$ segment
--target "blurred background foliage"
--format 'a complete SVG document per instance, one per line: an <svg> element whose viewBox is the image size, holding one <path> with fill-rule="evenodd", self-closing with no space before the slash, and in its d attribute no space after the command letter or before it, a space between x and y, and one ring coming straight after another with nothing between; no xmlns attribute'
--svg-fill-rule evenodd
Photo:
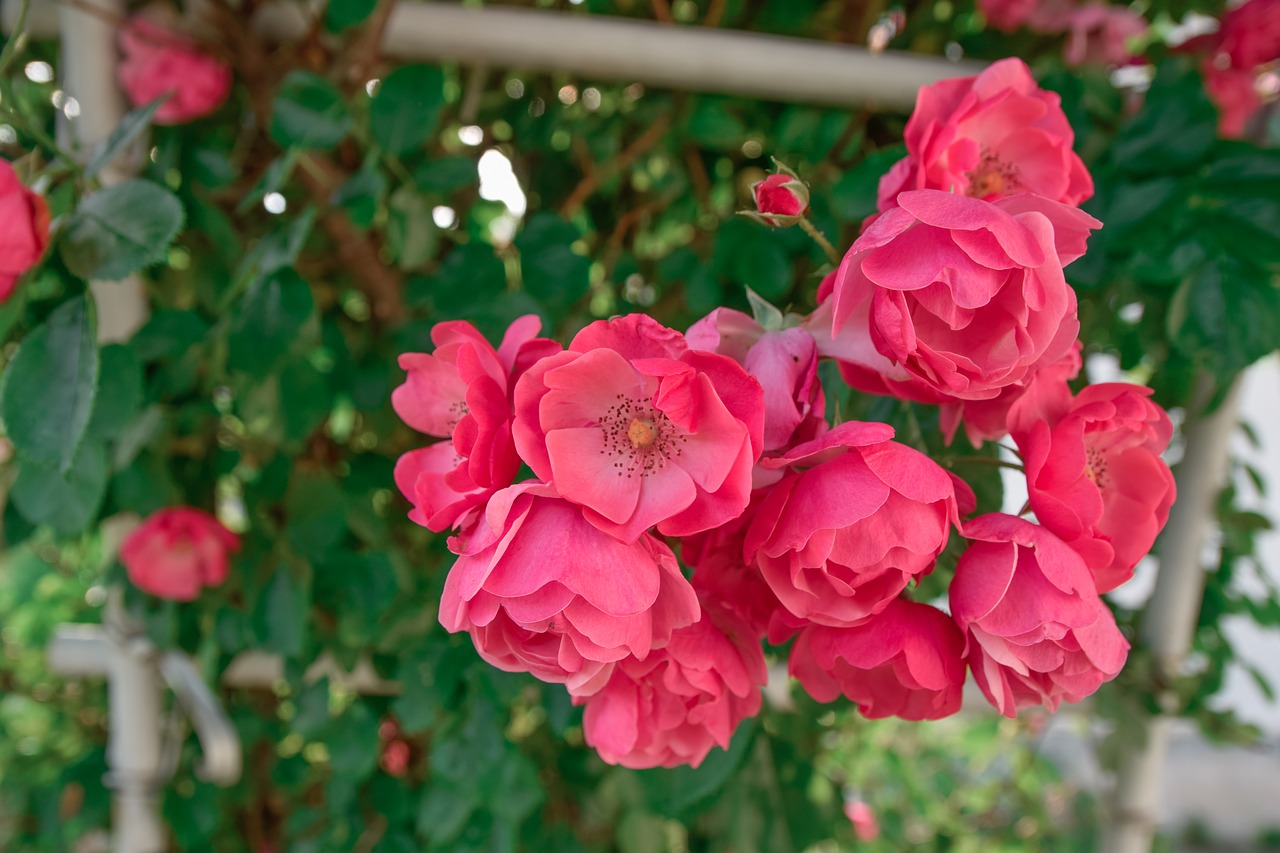
<svg viewBox="0 0 1280 853"><path fill-rule="evenodd" d="M981 712L933 724L863 721L844 700L828 707L772 690L763 713L700 768L635 772L606 766L582 742L581 716L560 689L483 665L465 638L444 634L434 613L450 558L443 539L409 523L391 477L395 458L423 441L391 412L399 352L427 350L433 323L462 317L495 339L513 318L532 311L561 340L596 318L642 310L679 329L721 304L747 310L744 284L784 309L810 311L826 257L799 229L767 229L736 215L777 156L812 185L812 220L843 251L874 208L878 178L900 155L905 113L774 103L495 68L389 64L367 48L380 11L373 0L330 0L304 42L268 46L220 2L208 46L236 68L235 94L215 115L186 126L153 128L137 187L115 196L109 215L149 225L153 236L107 254L145 268L152 318L131 341L100 350L96 407L67 477L31 464L0 464L4 550L0 566L0 843L5 850L66 850L109 819L104 773L105 691L100 683L55 678L42 651L57 623L98 621L108 585L127 582L111 554L111 517L182 503L214 509L245 538L229 582L185 606L130 592L127 604L157 644L191 652L212 684L237 654L260 649L285 658L284 678L269 688L219 690L246 746L245 778L225 791L193 780L191 740L163 805L176 848L189 851L662 850L1093 850L1099 808L1038 752L1044 717L1005 721ZM1274 118L1262 144L1221 141L1194 62L1151 45L1158 72L1146 95L1116 88L1103 68L1065 69L1059 38L991 31L967 0L891 5L882 0L591 0L531 5L863 44L877 23L902 13L891 48L980 59L1020 55L1062 100L1098 189L1086 208L1106 224L1067 275L1079 291L1087 354L1109 354L1176 414L1280 342L1280 130ZM61 247L0 311L0 366L13 358L20 340L76 298L104 261L90 250L93 175L58 158L56 77L15 72L28 62L60 68L57 42L35 40L2 84L3 154L35 174L66 231ZM1280 626L1276 590L1248 598L1232 580L1243 571L1259 577L1253 538L1271 524L1225 491L1219 503L1221 567L1211 574L1196 640L1201 666L1181 691L1186 711L1218 737L1249 738L1251 730L1208 705L1235 654L1220 627L1229 613ZM995 450L939 447L934 409L831 392L841 417L886 420L973 482L986 509L1003 500L998 470L964 461ZM1152 694L1153 669L1136 648L1128 670L1068 723L1085 742L1113 730ZM401 693L359 696L341 681L303 676L323 652L348 669L365 659ZM1151 0L1143 9L1159 30L1191 11L1218 14L1221 2ZM845 805L865 801L878 821L878 838L860 837ZM1118 612L1129 636L1141 614Z"/></svg>

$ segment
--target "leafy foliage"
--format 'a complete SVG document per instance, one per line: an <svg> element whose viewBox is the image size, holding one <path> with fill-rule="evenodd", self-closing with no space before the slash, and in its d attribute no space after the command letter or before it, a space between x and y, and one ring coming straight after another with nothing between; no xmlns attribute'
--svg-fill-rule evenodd
<svg viewBox="0 0 1280 853"><path fill-rule="evenodd" d="M781 698L698 769L630 771L604 766L582 743L581 713L559 689L492 669L434 618L449 559L443 539L409 523L393 482L394 459L420 441L389 408L399 352L429 350L432 324L465 317L492 337L524 312L542 316L546 334L567 336L598 317L643 310L680 329L718 304L748 309L744 284L783 309L810 310L826 258L800 230L768 230L734 215L776 155L811 182L812 220L840 248L874 209L878 178L899 156L904 115L773 103L504 70L471 77L453 67L367 65L358 45L372 0L330 0L320 21L335 41L313 41L278 68L250 60L268 50L242 21L225 20L226 37L256 48L237 58L237 108L188 126L150 128L150 153L137 180L103 187L101 169L147 132L152 106L133 113L83 171L53 148L52 85L13 75L0 100L28 170L46 172L59 246L0 311L1 418L15 457L0 465L4 552L0 559L0 847L59 850L107 822L102 685L50 676L41 652L57 623L98 620L106 586L124 582L111 554L112 519L182 503L214 509L245 538L230 581L191 604L159 603L131 589L126 605L158 645L192 653L212 684L246 650L268 650L284 658L284 678L271 689L219 688L246 749L244 780L225 791L192 780L193 742L187 742L163 809L180 850L702 850L901 849L905 840L927 850L1091 849L1094 814L1034 751L1024 728L979 716L927 727L865 722L849 708ZM1080 293L1086 345L1153 381L1163 406L1182 408L1206 372L1218 389L1280 341L1280 157L1275 148L1219 140L1197 71L1176 59L1163 64L1141 107L1130 115L1101 72L1066 73L1050 44L986 30L970 4L912 4L896 46L934 53L951 40L984 59L1022 51L1061 93L1098 188L1088 209L1107 224L1068 274ZM1196 639L1209 665L1180 689L1186 709L1223 734L1239 729L1206 708L1233 654L1220 626L1231 613L1280 624L1277 594L1242 596L1231 578L1255 567L1254 538L1267 519L1240 510L1230 489L1220 499L1221 565L1211 577ZM832 418L881 420L974 483L982 510L1002 504L997 448L937 447L936 409L849 393L828 398ZM867 24L835 2L712 3L722 17L707 21L699 3L671 3L678 21L798 35L862 39ZM113 280L145 273L152 315L130 341L96 347L89 280ZM346 670L363 663L398 685L394 693L358 695L342 680L307 673L322 655ZM1100 701L1121 716L1150 694L1154 673L1138 659ZM480 163L506 159L529 207L519 216L480 180ZM856 843L841 804L856 793L881 815L881 840ZM648 4L586 0L588 12L648 16ZM920 592L942 589L959 553L951 550ZM1216 5L1177 0L1152 5L1172 14ZM58 65L56 45L34 42L29 56Z"/></svg>

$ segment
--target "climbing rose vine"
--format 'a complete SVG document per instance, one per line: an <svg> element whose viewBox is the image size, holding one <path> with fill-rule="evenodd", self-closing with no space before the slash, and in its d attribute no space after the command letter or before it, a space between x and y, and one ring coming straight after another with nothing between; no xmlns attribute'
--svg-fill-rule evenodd
<svg viewBox="0 0 1280 853"><path fill-rule="evenodd" d="M925 87L906 131L907 156L880 183L880 210L819 289L820 306L809 315L785 314L755 297L756 317L718 307L683 333L638 313L590 324L563 348L538 334L537 317L517 319L496 348L467 322L440 323L431 333L433 352L402 355L406 378L392 399L405 423L440 440L404 454L395 471L415 522L450 536L456 560L446 582L439 619L449 631L469 633L479 654L496 667L563 685L584 710L585 739L606 761L635 768L699 764L715 744L726 749L736 725L759 711L767 669L762 643L791 643L789 670L817 701L848 697L869 717L936 719L959 711L966 670L1000 713L1081 700L1121 670L1129 647L1099 595L1127 581L1168 517L1175 484L1160 455L1171 439L1170 420L1141 387L1117 383L1070 389L1080 370L1076 295L1062 275L1101 223L1075 207L1092 194L1093 181L1072 149L1073 133L1054 94L1040 90L1020 60L1004 60L974 78ZM972 444L1009 437L1023 461L1031 501L1020 517L996 512L969 520L977 505L969 485L925 454L899 442L888 424L828 420L819 366L825 360L856 390L936 405L948 444L961 427ZM806 187L782 166L754 189L758 222L805 227ZM956 538L965 544L946 601L916 600L920 583Z"/></svg>

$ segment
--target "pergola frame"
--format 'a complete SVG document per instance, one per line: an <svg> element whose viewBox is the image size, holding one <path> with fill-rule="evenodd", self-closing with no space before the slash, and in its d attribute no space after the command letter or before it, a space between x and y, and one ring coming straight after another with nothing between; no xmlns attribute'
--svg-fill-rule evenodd
<svg viewBox="0 0 1280 853"><path fill-rule="evenodd" d="M382 40L383 53L399 59L455 62L465 65L570 73L581 77L830 106L867 105L909 110L920 87L942 79L976 73L982 65L809 40L562 12L402 0L393 10ZM164 835L156 796L161 779L160 673L173 685L197 724L213 779L230 784L239 774L238 761L228 757L228 736L238 751L237 737L203 683L171 655L158 655L125 626L116 607L105 629L65 625L48 649L51 668L67 675L106 675L110 685L109 779L116 791L114 847L127 853L148 853L163 849ZM1179 500L1173 509L1161 550L1161 568L1141 637L1168 673L1178 672L1187 653L1204 583L1199 551L1226 466L1228 442L1236 421L1238 385L1214 414L1185 423L1186 446L1178 477ZM74 133L83 150L92 150L123 118L124 100L115 82L115 34L110 22L124 16L124 0L37 0L30 4L26 30L33 36L63 39L62 87L82 105ZM1152 720L1145 744L1134 744L1117 780L1114 817L1104 844L1105 853L1146 853L1152 845L1159 784L1169 737L1168 716ZM121 283L93 283L103 341L127 340L146 320L147 307L141 283L134 279ZM264 7L253 24L264 37L287 42L304 34L324 4L286 1ZM262 686L284 669L278 658L252 651L236 659L221 680L225 686ZM398 688L365 669L347 681L356 689L381 694ZM11 33L23 0L2 0L0 23ZM109 182L128 177L119 168L103 176ZM333 669L323 658L314 668Z"/></svg>

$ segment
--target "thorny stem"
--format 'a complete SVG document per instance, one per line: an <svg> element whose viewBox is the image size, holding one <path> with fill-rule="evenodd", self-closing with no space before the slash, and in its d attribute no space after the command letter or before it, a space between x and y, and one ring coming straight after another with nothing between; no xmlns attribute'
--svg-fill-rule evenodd
<svg viewBox="0 0 1280 853"><path fill-rule="evenodd" d="M840 257L832 244L812 223L808 218L803 216L799 218L798 223L805 232L824 252L832 264L838 266L840 262Z"/></svg>

